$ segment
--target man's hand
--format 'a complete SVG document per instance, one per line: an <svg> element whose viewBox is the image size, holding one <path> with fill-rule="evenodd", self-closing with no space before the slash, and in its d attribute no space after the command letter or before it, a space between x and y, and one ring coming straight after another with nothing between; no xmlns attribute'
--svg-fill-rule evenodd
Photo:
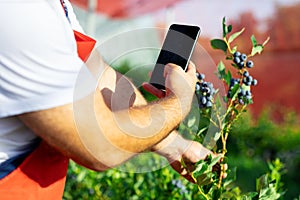
<svg viewBox="0 0 300 200"><path fill-rule="evenodd" d="M196 77L196 68L195 66L191 61L186 72L179 66L174 64L168 64L165 66L164 73L165 81L166 93L156 88L152 85L148 83L143 83L143 88L147 91L156 96L160 98L173 95L179 100L184 114L188 113L191 105L192 99L194 95L195 89L195 85L197 80Z"/></svg>
<svg viewBox="0 0 300 200"><path fill-rule="evenodd" d="M167 97L168 95L173 93L179 97L192 96L194 95L196 80L196 68L194 64L190 63L186 72L179 66L174 64L168 63L165 67L164 72L164 76L166 80L165 83L166 89L166 93Z"/></svg>
<svg viewBox="0 0 300 200"><path fill-rule="evenodd" d="M206 159L211 154L213 158L219 155L212 152L199 143L194 141L186 140L174 130L170 135L152 148L152 152L153 151L166 158L170 164L172 168L189 181L195 184L195 181L192 176L191 172L195 169L195 165L198 161ZM218 163L213 167L213 171L220 171L220 163ZM228 167L226 163L223 169L227 170ZM227 174L225 173L222 178L226 178ZM185 166L182 165L182 161L184 161Z"/></svg>
<svg viewBox="0 0 300 200"><path fill-rule="evenodd" d="M194 183L193 179L190 172L194 171L194 164L200 160L204 160L209 155L215 156L214 154L199 143L194 141L186 140L176 132L174 130L169 136L152 148L152 150L160 155L164 156L169 162L173 169L175 170L189 181ZM183 160L187 168L182 165L182 160Z"/></svg>
<svg viewBox="0 0 300 200"><path fill-rule="evenodd" d="M192 93L194 92L194 87L196 83L195 72L196 74L196 69L195 65L191 62L190 62L188 67L187 72L184 72L180 66L173 64L168 64L165 66L164 77L166 78L165 85L167 89L166 93L150 84L146 82L144 82L142 86L145 90L159 98L162 98L169 94L173 91L173 93L177 93L176 91L184 86L182 93L185 93L187 88L188 88L187 83L193 92ZM178 75L181 77L176 77L176 75ZM151 72L150 75L148 76L151 76ZM187 91L190 92L192 91Z"/></svg>

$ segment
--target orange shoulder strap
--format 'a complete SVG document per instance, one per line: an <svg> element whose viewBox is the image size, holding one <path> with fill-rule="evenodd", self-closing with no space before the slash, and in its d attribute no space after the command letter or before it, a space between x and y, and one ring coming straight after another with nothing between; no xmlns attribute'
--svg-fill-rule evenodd
<svg viewBox="0 0 300 200"><path fill-rule="evenodd" d="M74 36L76 40L77 48L77 52L79 57L85 62L89 56L94 47L97 41L92 38L79 32L74 30Z"/></svg>
<svg viewBox="0 0 300 200"><path fill-rule="evenodd" d="M23 162L20 166L7 176L0 180L0 200L22 200L26 199L37 200L43 199L44 200L51 200L62 199L67 171L68 167L68 159L60 153L45 143L43 141Z"/></svg>

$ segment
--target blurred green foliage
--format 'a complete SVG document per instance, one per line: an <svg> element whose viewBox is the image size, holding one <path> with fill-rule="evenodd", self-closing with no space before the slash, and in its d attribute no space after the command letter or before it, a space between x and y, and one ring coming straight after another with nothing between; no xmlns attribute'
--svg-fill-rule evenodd
<svg viewBox="0 0 300 200"><path fill-rule="evenodd" d="M121 199L129 199L133 200L138 199L181 199L190 196L191 192L184 188L187 182L180 177L168 167L156 171L144 173L124 172L115 169L111 169L105 172L100 173L85 169L71 161L69 168L67 183L65 188L64 199Z"/></svg>
<svg viewBox="0 0 300 200"><path fill-rule="evenodd" d="M250 191L255 188L255 184L250 180L265 172L268 168L266 162L274 159L278 157L285 165L285 172L282 180L284 183L287 190L285 197L285 199L293 199L299 194L300 182L300 175L298 172L300 169L300 128L299 117L295 112L286 109L283 113L281 122L274 122L272 114L273 106L264 109L258 119L254 120L250 113L245 113L240 120L236 123L231 132L231 137L229 137L228 151L229 165L237 167L237 178L236 183L245 191Z"/></svg>
<svg viewBox="0 0 300 200"><path fill-rule="evenodd" d="M300 185L300 176L298 172L300 168L300 127L295 118L292 119L288 117L286 122L276 123L271 121L267 111L261 115L257 121L253 119L251 115L245 113L232 130L228 146L228 162L230 170L236 168L236 177L235 184L239 186L243 192L255 191L256 178L269 171L267 161L273 160L274 157L279 157L285 166L284 174L281 180L284 184L283 188L286 190L285 199L292 199L298 197ZM130 165L125 165L125 172L115 169L111 169L104 172L95 172L84 168L70 161L70 163L64 195L64 199L133 199L197 199L197 190L196 185L189 183L181 177L169 166L152 172L142 173L135 173L130 169ZM149 160L144 164L151 165L156 165L155 156L154 159ZM297 116L289 112L288 116Z"/></svg>

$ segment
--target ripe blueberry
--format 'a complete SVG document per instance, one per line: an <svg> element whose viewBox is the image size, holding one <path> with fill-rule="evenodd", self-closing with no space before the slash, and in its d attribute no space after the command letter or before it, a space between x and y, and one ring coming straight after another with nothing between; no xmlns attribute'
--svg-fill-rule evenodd
<svg viewBox="0 0 300 200"><path fill-rule="evenodd" d="M231 91L228 91L227 96L229 98L231 98Z"/></svg>
<svg viewBox="0 0 300 200"><path fill-rule="evenodd" d="M246 77L243 79L243 83L247 86L250 86L251 84L252 83L247 80L248 77Z"/></svg>
<svg viewBox="0 0 300 200"><path fill-rule="evenodd" d="M240 62L237 64L239 68L243 68L244 66L244 62L242 62L244 61Z"/></svg>
<svg viewBox="0 0 300 200"><path fill-rule="evenodd" d="M207 88L202 86L201 87L201 92L205 93L206 91L207 93Z"/></svg>
<svg viewBox="0 0 300 200"><path fill-rule="evenodd" d="M239 99L240 98L244 95L240 92L238 94Z"/></svg>
<svg viewBox="0 0 300 200"><path fill-rule="evenodd" d="M254 86L258 84L258 81L255 79L253 79L251 84Z"/></svg>
<svg viewBox="0 0 300 200"><path fill-rule="evenodd" d="M212 102L211 101L207 101L206 106L207 107L209 108L212 107Z"/></svg>
<svg viewBox="0 0 300 200"><path fill-rule="evenodd" d="M244 61L247 59L247 55L245 54L241 54L240 57L241 60Z"/></svg>
<svg viewBox="0 0 300 200"><path fill-rule="evenodd" d="M234 63L236 63L237 64L241 62L240 58L238 57L234 57L234 60L233 58Z"/></svg>
<svg viewBox="0 0 300 200"><path fill-rule="evenodd" d="M247 82L252 82L253 78L252 76L249 76L245 77Z"/></svg>
<svg viewBox="0 0 300 200"><path fill-rule="evenodd" d="M237 53L236 51L233 55L234 57L238 57L242 54L241 53L237 51Z"/></svg>
<svg viewBox="0 0 300 200"><path fill-rule="evenodd" d="M208 85L208 83L207 82L203 82L202 85L203 87L207 87Z"/></svg>
<svg viewBox="0 0 300 200"><path fill-rule="evenodd" d="M247 61L246 65L248 68L252 68L254 65L253 61L249 60L250 61Z"/></svg>
<svg viewBox="0 0 300 200"><path fill-rule="evenodd" d="M201 97L201 102L204 106L207 102L207 99L205 97Z"/></svg>
<svg viewBox="0 0 300 200"><path fill-rule="evenodd" d="M198 83L196 83L196 89L194 90L199 91L200 89L200 84Z"/></svg>
<svg viewBox="0 0 300 200"><path fill-rule="evenodd" d="M243 74L244 77L248 77L249 76L249 72L247 71L246 70Z"/></svg>
<svg viewBox="0 0 300 200"><path fill-rule="evenodd" d="M210 94L206 97L208 101L211 101L212 100L212 96Z"/></svg>
<svg viewBox="0 0 300 200"><path fill-rule="evenodd" d="M235 83L235 79L233 78L231 78L230 83L230 84L232 87Z"/></svg>
<svg viewBox="0 0 300 200"><path fill-rule="evenodd" d="M240 93L243 95L241 96L245 96L246 95L246 91L242 89L241 88Z"/></svg>
<svg viewBox="0 0 300 200"><path fill-rule="evenodd" d="M208 86L206 89L206 93L210 93L211 91L211 90Z"/></svg>
<svg viewBox="0 0 300 200"><path fill-rule="evenodd" d="M246 96L251 96L252 95L250 91L248 89L246 92Z"/></svg>
<svg viewBox="0 0 300 200"><path fill-rule="evenodd" d="M197 77L199 80L203 80L205 77L205 75L201 73L196 73Z"/></svg>

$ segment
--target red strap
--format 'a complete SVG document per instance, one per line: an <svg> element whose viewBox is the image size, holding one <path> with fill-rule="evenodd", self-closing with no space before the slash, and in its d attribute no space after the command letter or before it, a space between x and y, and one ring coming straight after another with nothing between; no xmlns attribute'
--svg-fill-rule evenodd
<svg viewBox="0 0 300 200"><path fill-rule="evenodd" d="M77 46L77 48L78 56L85 62L89 56L94 47L96 43L96 40L83 34L79 32L74 30L74 35L76 40Z"/></svg>
<svg viewBox="0 0 300 200"><path fill-rule="evenodd" d="M38 148L28 156L20 166L15 170L7 176L0 180L0 200L21 200L25 199L38 200L42 199L45 200L62 199L68 165L68 159L60 153L45 143L43 141Z"/></svg>

